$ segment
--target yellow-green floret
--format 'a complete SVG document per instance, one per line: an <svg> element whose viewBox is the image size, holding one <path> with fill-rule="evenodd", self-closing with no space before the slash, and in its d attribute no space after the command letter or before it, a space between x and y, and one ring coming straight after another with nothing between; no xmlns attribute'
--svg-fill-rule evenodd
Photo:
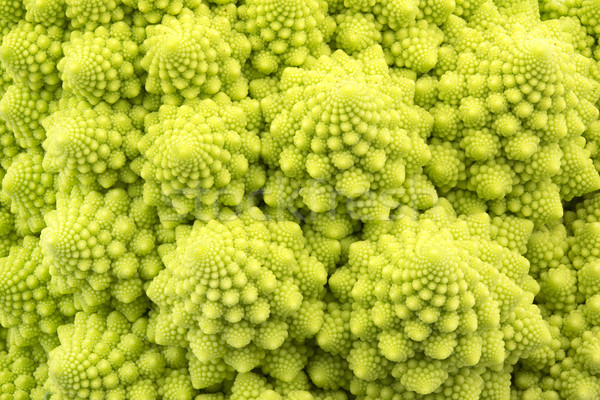
<svg viewBox="0 0 600 400"><path fill-rule="evenodd" d="M204 5L193 11L185 9L176 17L166 14L159 25L148 26L147 37L141 48L143 55L140 65L149 73L144 86L149 93L164 94L179 94L186 98L194 98L201 94L213 95L221 91L238 100L247 96L247 80L241 74L241 68L250 53L250 44L247 38L231 28L229 19L215 15Z"/></svg>
<svg viewBox="0 0 600 400"><path fill-rule="evenodd" d="M256 207L239 216L226 221L196 222L193 227L182 225L176 229L177 243L162 246L160 250L166 268L150 283L146 293L159 309L151 320L154 339L158 344L190 346L190 371L194 385L199 388L208 387L231 376L233 371L248 372L259 366L272 376L290 382L307 364L310 348L300 342L315 334L322 325L323 304L319 299L323 292L327 274L323 265L309 254L300 226L292 221L269 221Z"/></svg>
<svg viewBox="0 0 600 400"><path fill-rule="evenodd" d="M339 203L346 204L354 219L384 219L399 202L408 203L419 209L431 207L437 198L433 185L423 177L423 167L431 160L431 152L424 140L430 127L431 117L420 108L412 105L412 82L407 79L390 75L380 48L374 45L361 54L363 58L353 59L341 51L325 56L303 67L286 69L279 83L280 93L266 97L260 102L265 116L270 123L270 129L262 135L262 157L270 167L279 168L290 181L298 182L301 188L299 193L305 206L313 212L320 213L335 209ZM284 207L288 202L285 196L264 199L271 207Z"/></svg>
<svg viewBox="0 0 600 400"><path fill-rule="evenodd" d="M233 102L223 93L211 99L186 101L182 106L162 105L158 112L148 115L145 120L146 132L137 145L144 159L140 174L145 181L144 199L147 203L158 206L165 204L181 215L191 214L200 219L210 218L218 213L221 206L242 206L246 194L251 194L264 184L264 172L257 163L260 152L260 141L256 131L251 130L252 115L245 109L246 105Z"/></svg>
<svg viewBox="0 0 600 400"><path fill-rule="evenodd" d="M51 276L51 289L64 295L72 295L76 309L92 311L110 303L129 318L135 319L144 313L148 304L144 292L144 284L156 276L162 267L156 248L158 219L154 208L145 204L141 197L141 188L138 184L127 190L118 188L112 189L105 193L74 188L70 194L59 193L56 209L46 216L47 228L42 231L41 242L45 265Z"/></svg>
<svg viewBox="0 0 600 400"><path fill-rule="evenodd" d="M501 231L503 223L493 221L485 212L458 217L443 198L438 205L416 218L413 212L402 212L394 222L368 222L361 241L354 242L350 247L347 265L337 269L329 279L329 286L340 305L328 311L323 329L317 334L317 344L325 351L340 355L347 360L357 386L363 382L383 382L396 377L394 392L408 396L446 393L446 388L465 391L458 398L479 398L483 390L486 370L499 370L551 342L548 325L532 302L539 288L528 274L529 262L520 254L533 226L524 222L521 245L502 245L498 238L515 236ZM331 318L350 335L342 336L333 329Z"/></svg>
<svg viewBox="0 0 600 400"><path fill-rule="evenodd" d="M62 326L59 330L60 345L50 353L48 387L52 395L52 399L64 400L78 398L83 399L180 400L193 400L195 393L185 369L173 364L168 355L169 349L162 350L147 341L145 334L148 322L146 318L139 318L132 324L119 312L114 311L107 315L80 313L76 314L74 323Z"/></svg>

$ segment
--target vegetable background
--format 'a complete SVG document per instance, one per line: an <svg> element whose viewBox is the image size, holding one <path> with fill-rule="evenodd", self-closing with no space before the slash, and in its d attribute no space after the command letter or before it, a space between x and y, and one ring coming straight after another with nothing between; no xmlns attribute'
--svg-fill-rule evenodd
<svg viewBox="0 0 600 400"><path fill-rule="evenodd" d="M600 400L600 0L86 0L0 0L0 400L477 400Z"/></svg>

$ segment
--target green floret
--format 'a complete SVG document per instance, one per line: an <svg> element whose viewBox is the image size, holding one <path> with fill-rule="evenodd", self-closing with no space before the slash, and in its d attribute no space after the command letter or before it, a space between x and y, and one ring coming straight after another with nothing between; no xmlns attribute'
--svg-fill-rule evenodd
<svg viewBox="0 0 600 400"><path fill-rule="evenodd" d="M163 105L158 112L150 115L146 119L147 134L137 143L144 160L140 175L145 179L144 200L149 204L158 206L166 203L181 215L191 214L200 219L211 218L219 212L221 206L244 206L244 197L261 188L265 181L264 172L256 163L260 152L260 141L255 131L246 130L249 121L243 108L234 103L225 95L221 94L212 99L190 101L181 106Z"/></svg>
<svg viewBox="0 0 600 400"><path fill-rule="evenodd" d="M20 0L2 0L0 3L0 37L6 35L11 28L18 23L20 19L22 19L25 13L25 10L23 6L23 2Z"/></svg>
<svg viewBox="0 0 600 400"><path fill-rule="evenodd" d="M47 353L41 346L37 345L22 347L15 344L10 332L7 338L8 351L0 351L0 396L4 399L21 399L44 400L46 391L43 387L48 377L47 357Z"/></svg>
<svg viewBox="0 0 600 400"><path fill-rule="evenodd" d="M70 23L73 29L83 28L87 30L92 30L101 25L106 25L112 22L121 21L131 11L122 4L121 0L65 0L66 6L66 16L70 19Z"/></svg>
<svg viewBox="0 0 600 400"><path fill-rule="evenodd" d="M8 255L0 259L0 322L5 328L11 328L11 337L16 345L22 346L35 344L39 341L47 351L53 348L58 344L56 333L58 327L68 322L66 318L72 315L73 308L69 301L52 292L49 285L50 279L48 268L42 265L42 255L38 237L26 236L21 245L12 247Z"/></svg>
<svg viewBox="0 0 600 400"><path fill-rule="evenodd" d="M600 0L0 0L0 400L600 400Z"/></svg>
<svg viewBox="0 0 600 400"><path fill-rule="evenodd" d="M406 26L414 20L419 12L419 2L416 0L349 0L344 2L345 6L361 12L368 12L372 8L375 14L380 20L391 28L395 30Z"/></svg>
<svg viewBox="0 0 600 400"><path fill-rule="evenodd" d="M423 20L419 20L397 30L384 32L382 43L389 64L399 67L405 67L419 73L425 73L432 69L436 64L438 60L438 49L443 40L444 35L440 29L436 25Z"/></svg>
<svg viewBox="0 0 600 400"><path fill-rule="evenodd" d="M415 88L415 100L429 109L435 119L433 135L463 152L458 159L467 172L465 179L443 179L435 169L428 173L445 193L453 187L471 190L490 204L492 213L500 214L509 212L541 224L557 221L562 215L561 200L568 200L600 188L600 178L593 162L597 145L593 132L586 133L593 125L599 114L596 104L600 95L599 86L592 72L591 51L584 54L577 51L588 39L575 22L542 23L536 15L536 7L529 4L512 5L488 2L482 5L476 4L472 15L463 11L449 17L443 25L444 43L438 52L438 61L433 71L438 78L420 77Z"/></svg>
<svg viewBox="0 0 600 400"><path fill-rule="evenodd" d="M596 0L581 0L581 8L577 9L577 13L582 25L587 28L588 33L596 38L600 37L600 3Z"/></svg>
<svg viewBox="0 0 600 400"><path fill-rule="evenodd" d="M10 201L7 197L0 194L0 257L4 257L8 255L12 246L21 244L23 238L18 233L15 224L15 217L10 211Z"/></svg>
<svg viewBox="0 0 600 400"><path fill-rule="evenodd" d="M57 65L65 88L72 90L75 94L83 97L93 105L103 100L112 105L121 98L128 99L139 95L141 87L138 44L141 40L133 36L132 29L124 22L118 22L107 28L99 27L92 31L81 32L75 31L70 35L70 39L63 47L65 56Z"/></svg>
<svg viewBox="0 0 600 400"><path fill-rule="evenodd" d="M272 388L272 386L267 383L266 379L258 375L251 373L244 374L239 374L236 378L232 386L230 400L256 400L260 399L277 400L290 400L296 398L288 396L283 397ZM304 392L302 396L297 398L301 399L312 400L315 398L308 392ZM297 392L294 396L300 396Z"/></svg>
<svg viewBox="0 0 600 400"><path fill-rule="evenodd" d="M286 65L296 67L303 64L311 57L317 57L329 53L330 49L326 44L335 27L335 21L325 13L318 0L249 0L238 8L239 21L236 25L237 30L246 34L250 41L252 48L250 61L255 69L266 75L280 73Z"/></svg>
<svg viewBox="0 0 600 400"><path fill-rule="evenodd" d="M531 264L530 275L538 280L540 272L551 268L555 268L562 264L569 263L567 256L569 248L567 237L567 230L563 224L557 224L547 227L542 227L534 231L530 237L527 246L527 252L524 254Z"/></svg>
<svg viewBox="0 0 600 400"><path fill-rule="evenodd" d="M4 95L9 86L12 84L12 79L9 74L3 66L1 61L0 63L0 98Z"/></svg>
<svg viewBox="0 0 600 400"><path fill-rule="evenodd" d="M536 298L536 303L551 326L552 342L522 359L516 367L513 394L524 398L577 400L597 397L600 393L600 381L598 377L600 366L598 351L600 344L600 332L597 327L600 322L600 297L598 293L600 279L599 256L597 249L600 238L599 214L597 205L599 197L594 193L575 204L573 211L567 213L562 224L535 232L529 241L527 255L532 262L532 270L540 285L540 291Z"/></svg>
<svg viewBox="0 0 600 400"><path fill-rule="evenodd" d="M562 40L573 46L578 53L586 57L593 57L593 49L594 37L587 34L585 26L582 26L581 20L578 18L573 16L571 17L561 17L557 19L545 20L544 24L550 28L557 39ZM586 61L583 58L579 58L579 61Z"/></svg>
<svg viewBox="0 0 600 400"><path fill-rule="evenodd" d="M288 383L277 380L269 380L257 373L250 372L237 374L229 389L222 392L202 394L198 395L194 400L223 400L227 399L234 400L347 400L347 396L343 391L324 390L320 390L312 385L305 374L301 373L294 381Z"/></svg>
<svg viewBox="0 0 600 400"><path fill-rule="evenodd" d="M144 284L156 276L162 267L159 256L155 248L157 241L156 233L158 220L154 208L146 205L140 196L141 188L131 185L129 193L122 189L112 189L104 194L96 191L83 192L75 187L70 194L59 193L55 210L46 216L48 227L42 232L41 243L45 264L52 277L50 288L64 295L73 295L76 307L85 311L94 311L106 304L111 304L128 317L134 319L145 312L147 303L144 293Z"/></svg>
<svg viewBox="0 0 600 400"><path fill-rule="evenodd" d="M541 223L553 223L563 216L563 207L558 188L558 186L549 179L545 179L538 181L528 182L523 185L514 185L512 191L505 199L496 202L490 205L492 210L497 213L503 212L502 210L507 210L515 214L535 221L538 225Z"/></svg>
<svg viewBox="0 0 600 400"><path fill-rule="evenodd" d="M15 223L18 231L24 234L31 233L38 233L45 227L44 216L53 209L56 199L56 191L54 175L46 171L42 166L43 152L39 147L34 147L16 156L8 168L2 182L2 193L9 198L11 211L16 217Z"/></svg>
<svg viewBox="0 0 600 400"><path fill-rule="evenodd" d="M306 369L311 381L318 387L324 389L336 389L346 387L349 381L352 377L346 361L342 357L321 351L317 351L315 355L311 359Z"/></svg>
<svg viewBox="0 0 600 400"><path fill-rule="evenodd" d="M193 11L185 9L176 17L166 14L159 25L148 26L147 37L140 49L144 55L140 64L149 73L144 86L148 92L158 94L179 94L185 98L192 99L201 94L213 95L222 91L237 101L247 96L247 79L241 75L241 67L245 62L250 52L250 43L243 35L231 29L230 22L227 18L213 15L209 9L204 5Z"/></svg>
<svg viewBox="0 0 600 400"><path fill-rule="evenodd" d="M357 221L350 219L346 210L342 207L337 208L336 213L312 214L308 213L309 218L306 218L303 227L303 232L312 255L316 257L326 268L329 273L333 272L347 254L347 250L348 242L355 240L354 234L361 229ZM282 216L272 212L275 210L267 210L269 218L284 218L293 219L294 215Z"/></svg>
<svg viewBox="0 0 600 400"><path fill-rule="evenodd" d="M193 10L202 4L201 0L185 0L165 1L143 0L123 0L123 4L139 10L142 14L144 19L151 24L159 24L163 16L167 14L175 16L181 13L185 8Z"/></svg>
<svg viewBox="0 0 600 400"><path fill-rule="evenodd" d="M27 148L36 146L42 143L46 136L45 130L42 125L42 121L55 110L57 103L57 96L62 92L59 90L47 90L44 88L33 90L25 84L21 83L15 83L7 88L6 93L0 98L0 118L6 122L6 126L12 131L18 145L23 148Z"/></svg>
<svg viewBox="0 0 600 400"><path fill-rule="evenodd" d="M60 26L64 25L66 18L65 11L66 13L66 4L64 0L25 0L23 1L26 11L25 19L30 22L47 26Z"/></svg>
<svg viewBox="0 0 600 400"><path fill-rule="evenodd" d="M440 28L451 15L455 8L455 1L447 0L352 0L344 2L344 7L337 16L336 20L338 24L335 33L337 47L349 53L354 53L363 49L372 44L380 44L385 52L387 63L392 66L406 67L417 73L429 72L436 64L438 60L438 51L445 37Z"/></svg>
<svg viewBox="0 0 600 400"><path fill-rule="evenodd" d="M2 38L2 42L0 46L0 61L14 81L28 85L32 90L38 90L45 85L55 87L60 84L59 74L56 66L63 54L60 43L64 40L65 33L61 27L53 26L47 28L42 25L30 23L23 20Z"/></svg>
<svg viewBox="0 0 600 400"><path fill-rule="evenodd" d="M451 145L447 142L443 142L433 139L430 143L429 147L432 154L429 164L425 167L425 171L430 178L433 184L443 189L456 186L457 182L465 180L465 167L461 160L464 159L464 153Z"/></svg>
<svg viewBox="0 0 600 400"><path fill-rule="evenodd" d="M52 394L52 399L96 398L144 400L148 399L165 400L193 400L195 393L188 375L183 370L171 365L167 354L148 342L145 336L148 321L142 317L132 324L119 312L114 311L107 315L99 314L76 313L74 323L62 326L59 330L60 345L50 353L48 386Z"/></svg>
<svg viewBox="0 0 600 400"><path fill-rule="evenodd" d="M147 294L158 307L158 312L153 315L153 335L156 342L163 345L180 345L184 336L191 350L192 381L197 388L209 387L226 379L232 371L247 372L260 365L273 376L287 381L292 379L306 363L306 354L292 340L303 340L314 335L321 327L323 306L320 300L326 280L325 267L308 253L302 231L296 223L284 221L266 221L264 215L256 208L224 223L212 220L207 223L197 221L193 227L181 226L176 230L177 244L164 246L160 249L166 268L148 285Z"/></svg>
<svg viewBox="0 0 600 400"><path fill-rule="evenodd" d="M344 12L337 15L336 19L337 25L335 33L335 38L337 47L350 54L364 50L374 44L380 43L382 38L381 30L381 26L375 19L374 14L369 14L354 12L350 10L345 10Z"/></svg>
<svg viewBox="0 0 600 400"><path fill-rule="evenodd" d="M408 102L412 85L408 79L390 76L380 47L376 46L367 50L361 60L352 59L342 51L337 51L330 57L323 57L305 67L286 69L279 84L282 93L262 100L263 111L268 122L270 105L280 105L270 124L270 130L262 136L262 156L269 166L281 169L287 178L297 181L302 187L300 194L305 205L313 212L322 213L336 208L338 202L345 203L354 219L384 219L400 199L426 209L435 202L436 195L432 185L421 177L421 168L429 162L431 154L422 137L427 134L428 117L423 110ZM264 200L271 206L282 206L287 203L285 199L272 196Z"/></svg>
<svg viewBox="0 0 600 400"><path fill-rule="evenodd" d="M108 188L120 181L128 183L134 182L136 178L130 169L128 162L138 156L137 142L142 134L135 124L136 108L123 101L111 106L101 103L93 107L84 100L73 96L66 96L61 99L59 109L43 121L47 137L43 144L45 151L43 165L46 170L58 173L61 189L67 191L74 186Z"/></svg>
<svg viewBox="0 0 600 400"><path fill-rule="evenodd" d="M525 219L505 215L492 218L490 229L490 238L502 246L506 247L511 250L523 255L526 253L528 244L534 228L532 221Z"/></svg>
<svg viewBox="0 0 600 400"><path fill-rule="evenodd" d="M364 240L351 244L347 265L337 269L329 280L329 287L340 300L351 304L349 319L344 318L349 325L351 348L333 336L326 317L324 326L330 333L317 335L317 343L325 350L344 355L357 379L371 382L385 379L390 374L399 379L403 390L424 395L435 392L446 385L455 390L468 390L456 387L466 368L501 368L504 363L513 364L521 357L547 344L550 340L548 326L532 303L536 287L529 288L528 262L520 255L492 238L513 238L515 234L504 233L499 219L492 224L486 213L457 218L447 201L441 202L415 220L410 214L400 215L395 222L369 222L375 226L364 232ZM507 241L505 245L522 251L532 228L531 222L524 224L518 246ZM478 398L483 380L479 372L473 376L475 388L468 398ZM332 347L333 339L344 347Z"/></svg>

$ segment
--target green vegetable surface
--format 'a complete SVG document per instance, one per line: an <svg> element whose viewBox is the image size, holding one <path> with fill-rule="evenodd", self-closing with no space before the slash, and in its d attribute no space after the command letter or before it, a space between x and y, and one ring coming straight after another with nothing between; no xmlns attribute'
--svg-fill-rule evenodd
<svg viewBox="0 0 600 400"><path fill-rule="evenodd" d="M0 400L600 400L600 0L0 0Z"/></svg>

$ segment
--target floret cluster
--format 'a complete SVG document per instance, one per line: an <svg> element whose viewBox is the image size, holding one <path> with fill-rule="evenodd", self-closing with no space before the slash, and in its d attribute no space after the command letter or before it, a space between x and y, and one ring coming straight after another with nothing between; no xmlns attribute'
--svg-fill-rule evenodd
<svg viewBox="0 0 600 400"><path fill-rule="evenodd" d="M0 0L0 400L600 400L600 0Z"/></svg>

